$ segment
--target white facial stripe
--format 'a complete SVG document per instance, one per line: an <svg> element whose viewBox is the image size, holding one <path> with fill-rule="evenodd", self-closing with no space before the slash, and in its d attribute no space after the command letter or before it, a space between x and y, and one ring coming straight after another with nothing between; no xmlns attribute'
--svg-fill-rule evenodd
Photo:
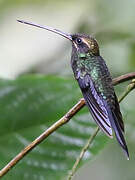
<svg viewBox="0 0 135 180"><path fill-rule="evenodd" d="M87 45L90 49L90 45L86 40L82 38L82 40L86 45L87 43Z"/></svg>
<svg viewBox="0 0 135 180"><path fill-rule="evenodd" d="M76 49L78 50L78 47L76 43L74 42L73 42Z"/></svg>
<svg viewBox="0 0 135 180"><path fill-rule="evenodd" d="M87 40L86 40L83 38L81 38L82 42L88 46L88 48L91 48L89 49L94 48L94 44L92 44L90 45ZM76 43L74 42L73 42L76 49L78 50L78 47Z"/></svg>

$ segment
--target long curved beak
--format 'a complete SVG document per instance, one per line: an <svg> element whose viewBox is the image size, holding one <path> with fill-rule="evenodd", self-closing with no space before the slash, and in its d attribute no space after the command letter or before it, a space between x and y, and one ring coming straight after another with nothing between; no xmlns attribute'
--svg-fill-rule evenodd
<svg viewBox="0 0 135 180"><path fill-rule="evenodd" d="M22 20L17 20L18 22L23 23L25 24L34 26L40 28L53 32L62 36L70 40L71 42L72 40L72 36L69 34L63 32L57 29L46 26L45 26L38 24L26 21Z"/></svg>

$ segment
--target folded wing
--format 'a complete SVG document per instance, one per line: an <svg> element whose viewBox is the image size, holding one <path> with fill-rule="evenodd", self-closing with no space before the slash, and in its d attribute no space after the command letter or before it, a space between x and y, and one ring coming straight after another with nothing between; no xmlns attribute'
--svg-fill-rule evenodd
<svg viewBox="0 0 135 180"><path fill-rule="evenodd" d="M86 75L82 78L78 78L78 82L81 89L87 105L94 119L101 129L110 137L112 137L112 130L111 125L106 108L104 105L103 98L99 97L99 96L96 90L95 89L94 85L89 75Z"/></svg>
<svg viewBox="0 0 135 180"><path fill-rule="evenodd" d="M123 149L127 157L129 158L129 155L126 143L124 137L123 132L124 134L124 125L117 98L114 91L114 97L113 102L114 102L110 108L110 106L107 102L102 96L98 94L94 85L94 84L89 75L85 75L82 79L80 76L77 80L81 89L87 105L94 119L101 129L110 137L112 137L112 129L114 130L116 137L120 145Z"/></svg>

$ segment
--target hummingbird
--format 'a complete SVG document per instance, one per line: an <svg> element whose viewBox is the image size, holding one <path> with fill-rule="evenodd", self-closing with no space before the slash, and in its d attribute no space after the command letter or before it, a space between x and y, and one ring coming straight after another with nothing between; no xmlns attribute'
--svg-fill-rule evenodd
<svg viewBox="0 0 135 180"><path fill-rule="evenodd" d="M80 88L84 98L87 106L93 118L97 124L104 133L111 138L113 138L113 130L117 140L129 160L129 155L128 150L124 136L124 124L120 110L120 108L117 97L115 93L114 88L112 84L112 78L109 71L107 66L104 60L100 54L99 47L96 39L89 35L83 34L69 34L61 31L52 27L44 26L34 23L22 20L17 20L18 22L44 29L60 35L67 39L71 41L72 45L71 64L75 79L76 79Z"/></svg>

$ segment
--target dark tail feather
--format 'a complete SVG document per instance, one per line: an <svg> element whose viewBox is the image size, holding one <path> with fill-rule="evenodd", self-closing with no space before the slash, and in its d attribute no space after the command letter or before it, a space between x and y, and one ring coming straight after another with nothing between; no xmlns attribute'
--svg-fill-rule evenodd
<svg viewBox="0 0 135 180"><path fill-rule="evenodd" d="M123 133L123 132L119 123L119 121L116 116L115 113L114 113L110 111L111 115L112 113L112 118L110 119L112 127L114 131L118 142L122 148L128 160L129 160L129 154L125 139Z"/></svg>

